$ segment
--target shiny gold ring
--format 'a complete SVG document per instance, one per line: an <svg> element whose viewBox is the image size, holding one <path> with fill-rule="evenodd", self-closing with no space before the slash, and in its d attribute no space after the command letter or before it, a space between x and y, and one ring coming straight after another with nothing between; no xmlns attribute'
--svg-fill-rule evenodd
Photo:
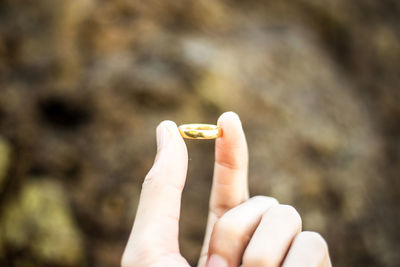
<svg viewBox="0 0 400 267"><path fill-rule="evenodd" d="M219 137L222 135L222 131L220 127L216 125L208 124L199 124L195 123L197 124L188 124L180 125L178 128L182 137L189 139L214 139Z"/></svg>

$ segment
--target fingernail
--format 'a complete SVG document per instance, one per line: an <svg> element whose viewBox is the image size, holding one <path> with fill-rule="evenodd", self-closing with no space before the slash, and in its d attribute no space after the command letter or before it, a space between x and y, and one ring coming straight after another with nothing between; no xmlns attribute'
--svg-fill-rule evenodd
<svg viewBox="0 0 400 267"><path fill-rule="evenodd" d="M176 127L175 123L171 121L163 121L157 128L157 150L160 150L164 148L168 143L171 138L172 132L172 127Z"/></svg>
<svg viewBox="0 0 400 267"><path fill-rule="evenodd" d="M214 255L211 255L208 262L207 267L228 267L228 263L225 259L220 256L216 254L212 254Z"/></svg>

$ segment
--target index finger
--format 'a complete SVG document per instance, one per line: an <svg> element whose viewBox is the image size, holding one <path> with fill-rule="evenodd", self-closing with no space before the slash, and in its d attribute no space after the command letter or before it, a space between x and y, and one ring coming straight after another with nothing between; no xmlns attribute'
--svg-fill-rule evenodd
<svg viewBox="0 0 400 267"><path fill-rule="evenodd" d="M216 140L215 149L215 157L214 174L210 200L210 211L214 213L219 217L226 211L238 205L248 199L248 181L247 177L248 171L248 150L245 135L242 128L242 124L237 114L233 112L226 112L219 117L218 124L221 128L223 132L222 137Z"/></svg>
<svg viewBox="0 0 400 267"><path fill-rule="evenodd" d="M215 160L213 181L210 198L209 211L208 219L205 236L198 265L201 267L205 266L207 258L210 239L215 222L227 211L248 199L248 181L247 177L248 169L248 150L245 135L243 131L241 122L237 114L233 112L226 112L219 117L218 124L222 130L222 136L216 140L215 151Z"/></svg>

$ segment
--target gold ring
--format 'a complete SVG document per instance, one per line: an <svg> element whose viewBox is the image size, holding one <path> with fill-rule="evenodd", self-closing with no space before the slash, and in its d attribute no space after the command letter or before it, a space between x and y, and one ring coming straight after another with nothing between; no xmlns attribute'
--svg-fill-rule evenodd
<svg viewBox="0 0 400 267"><path fill-rule="evenodd" d="M210 124L201 124L195 123L197 124L188 124L180 125L178 128L183 138L192 139L214 139L220 137L222 134L222 130L219 126Z"/></svg>

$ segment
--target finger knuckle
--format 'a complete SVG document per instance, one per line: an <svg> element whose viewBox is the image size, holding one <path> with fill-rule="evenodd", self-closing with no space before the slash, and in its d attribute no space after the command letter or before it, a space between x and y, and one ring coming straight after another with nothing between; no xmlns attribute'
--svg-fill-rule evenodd
<svg viewBox="0 0 400 267"><path fill-rule="evenodd" d="M155 177L157 177L160 173L158 169L155 169L154 167L151 169L150 170L145 177L145 178L142 184L142 187L146 187L146 186L154 183Z"/></svg>
<svg viewBox="0 0 400 267"><path fill-rule="evenodd" d="M311 231L304 231L299 234L297 238L301 244L315 250L317 250L322 253L327 253L328 251L328 246L326 241L319 233Z"/></svg>
<svg viewBox="0 0 400 267"><path fill-rule="evenodd" d="M232 170L241 170L245 166L240 160L233 157L227 159L226 158L222 159L220 159L216 160L216 164L217 164L221 167Z"/></svg>
<svg viewBox="0 0 400 267"><path fill-rule="evenodd" d="M157 188L157 184L156 184L154 179L154 175L147 175L144 180L142 184L142 190L154 190L154 188Z"/></svg>
<svg viewBox="0 0 400 267"><path fill-rule="evenodd" d="M224 236L224 238L235 239L235 240L241 237L243 235L242 234L239 228L233 221L226 217L222 217L215 225L214 230L217 236Z"/></svg>
<svg viewBox="0 0 400 267"><path fill-rule="evenodd" d="M296 209L292 206L288 205L283 205L281 204L279 205L271 208L271 213L275 216L283 220L288 221L295 226L300 229L302 226L302 220L300 215Z"/></svg>
<svg viewBox="0 0 400 267"><path fill-rule="evenodd" d="M251 258L244 256L243 259L243 267L256 267L260 266L260 267L264 266L268 266L268 262L264 259L260 258Z"/></svg>
<svg viewBox="0 0 400 267"><path fill-rule="evenodd" d="M277 205L279 204L278 200L272 197L265 196L261 195L256 195L258 196L253 196L251 199L251 200L261 202L272 205Z"/></svg>
<svg viewBox="0 0 400 267"><path fill-rule="evenodd" d="M300 215L296 209L292 206L288 205L280 205L282 212L285 216L289 218L297 224L295 225L300 225L302 224L302 220Z"/></svg>
<svg viewBox="0 0 400 267"><path fill-rule="evenodd" d="M275 266L275 260L273 260L273 257L266 257L266 255L252 253L246 250L243 256L242 263L243 263L242 266L245 267L258 267L271 266Z"/></svg>

